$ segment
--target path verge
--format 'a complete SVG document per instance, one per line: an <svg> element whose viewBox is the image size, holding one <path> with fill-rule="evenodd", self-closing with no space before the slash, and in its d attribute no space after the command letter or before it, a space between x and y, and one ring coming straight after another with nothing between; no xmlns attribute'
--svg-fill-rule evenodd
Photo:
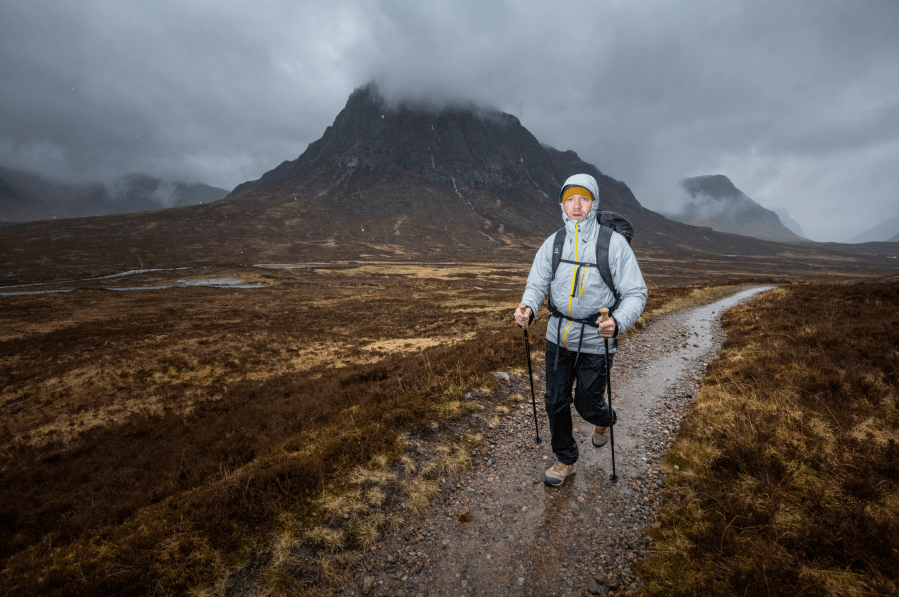
<svg viewBox="0 0 899 597"><path fill-rule="evenodd" d="M723 320L728 339L709 372L687 423L662 466L663 473L671 473L659 530L654 533L660 544L655 556L640 568L648 582L648 595L899 595L899 351L899 280L895 278L852 284L807 284L785 287L728 312Z"/></svg>

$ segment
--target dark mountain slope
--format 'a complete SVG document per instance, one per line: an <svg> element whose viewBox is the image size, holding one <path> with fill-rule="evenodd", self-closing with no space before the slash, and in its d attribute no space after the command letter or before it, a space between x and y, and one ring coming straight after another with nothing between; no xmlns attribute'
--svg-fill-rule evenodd
<svg viewBox="0 0 899 597"><path fill-rule="evenodd" d="M332 126L296 160L283 163L257 180L238 185L229 197L235 198L262 189L290 189L278 183L299 180L320 170L337 169L341 173L339 183L328 193L329 197L362 190L381 180L385 172L400 172L459 198L452 210L467 207L480 217L507 226L542 234L561 224L557 196L562 182L572 173L590 171L600 183L603 207L627 212L642 208L626 185L601 174L595 167L584 162L573 152L561 152L542 145L514 116L471 106L452 106L438 110L406 103L390 107L373 84L353 92ZM381 213L403 213L393 198L370 194L366 196L367 211Z"/></svg>

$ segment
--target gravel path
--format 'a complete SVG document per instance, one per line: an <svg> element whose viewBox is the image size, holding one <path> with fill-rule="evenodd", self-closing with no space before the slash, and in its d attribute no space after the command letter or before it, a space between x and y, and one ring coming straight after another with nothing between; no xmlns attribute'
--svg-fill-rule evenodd
<svg viewBox="0 0 899 597"><path fill-rule="evenodd" d="M538 418L543 442L536 446L531 402L519 403L494 429L488 429L486 445L472 453L474 467L462 475L445 480L442 493L425 516L411 519L405 531L389 536L376 550L367 552L346 594L399 597L618 594L643 585L631 567L644 556L650 540L647 534L661 500L660 492L665 480L658 467L687 413L707 363L717 355L723 340L719 317L723 311L770 287L752 287L713 304L673 313L658 319L622 346L612 371L613 405L619 416L615 431L617 483L610 483L611 453L609 445L597 450L589 443L593 428L573 414L580 455L577 473L558 488L543 485L543 471L556 461L550 449L546 416L542 407L543 359L534 362ZM517 394L531 398L527 374L513 377L494 391L498 395Z"/></svg>

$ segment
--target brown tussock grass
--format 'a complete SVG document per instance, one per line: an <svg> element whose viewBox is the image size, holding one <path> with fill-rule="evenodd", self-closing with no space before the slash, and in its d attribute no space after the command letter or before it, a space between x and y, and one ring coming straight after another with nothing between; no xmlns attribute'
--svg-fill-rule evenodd
<svg viewBox="0 0 899 597"><path fill-rule="evenodd" d="M852 284L803 284L777 290L728 312L722 320L729 337L719 358L712 364L686 425L664 461L663 470L669 474L667 492L670 502L662 511L662 528L655 532L656 554L639 567L648 585L640 593L656 595L845 595L897 594L899 588L899 423L895 414L899 364L899 281L886 280Z"/></svg>
<svg viewBox="0 0 899 597"><path fill-rule="evenodd" d="M274 549L279 533L291 531L301 538L309 528L328 528L330 515L318 502L325 493L358 492L354 505L334 519L334 526L346 524L343 539L292 547L343 556L365 540L359 531L365 523L382 533L399 531L404 519L390 509L407 494L399 480L421 479L424 496L437 476L466 470L477 436L468 436L436 453L416 456L414 472L400 459L408 445L400 433L413 426L440 428L444 420L483 408L473 396L493 386L493 371L524 367L521 332L510 319L528 269L427 267L396 270L271 271L278 283L260 290L185 288L140 293L112 293L90 290L62 295L7 297L0 315L0 330L14 329L15 340L0 341L0 371L4 413L0 433L0 522L0 551L4 586L17 595L54 595L182 593L221 585L224 574ZM360 337L378 342L409 338L463 338L458 342L406 347L397 352L363 346ZM532 350L542 355L546 320L537 320L531 330ZM325 558L320 577L330 582L340 577L341 562ZM280 521L285 510L298 520L295 530ZM359 316L360 286L364 286L364 303L371 317ZM290 557L275 569L292 574ZM262 578L257 590L276 590ZM312 353L325 354L319 361L305 362ZM315 591L306 585L284 590ZM84 418L94 423L67 426Z"/></svg>

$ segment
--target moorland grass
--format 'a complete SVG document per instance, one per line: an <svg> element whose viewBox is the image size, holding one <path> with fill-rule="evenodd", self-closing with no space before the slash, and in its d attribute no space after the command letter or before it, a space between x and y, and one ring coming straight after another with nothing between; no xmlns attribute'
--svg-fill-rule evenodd
<svg viewBox="0 0 899 597"><path fill-rule="evenodd" d="M647 584L641 595L895 595L899 590L899 342L899 279L894 279L852 284L798 284L776 290L728 312L722 321L729 338L710 370L686 423L665 460L667 506L661 511L661 528L655 531L655 555L638 567Z"/></svg>
<svg viewBox="0 0 899 597"><path fill-rule="evenodd" d="M165 291L151 306L133 297L125 311L121 297L92 293L70 299L53 295L10 302L3 315L21 331L2 366L3 377L14 381L4 393L4 403L20 410L0 428L0 556L3 560L0 582L10 595L180 594L221 587L229 574L242 567L265 570L270 591L281 592L340 583L356 549L374 544L387 528L399 529L404 521L389 511L403 500L422 512L433 495L436 476L456 474L469 465L469 450L483 439L465 436L414 463L401 459L407 448L400 432L414 426L431 430L441 421L482 407L463 390L490 386L495 369L524 366L520 330L511 324L508 297L520 293L524 272L482 290L479 278L419 279L359 271L344 273L303 272L284 277L271 290L225 295L204 289ZM33 433L37 426L116 406L124 400L158 404L158 408L136 410L48 441ZM374 351L360 359L368 342L406 336L442 336L451 330L465 340L406 352ZM291 353L307 345L332 347L334 359L287 367ZM652 289L649 309L661 307L670 299L695 293L690 289ZM90 383L50 390L45 387L82 369L94 371ZM310 576L295 558L298 544L316 557L317 575ZM360 317L355 308L360 287L380 289L364 299L374 317ZM546 321L540 318L531 331L532 351L542 353ZM103 312L117 317L100 327L94 323ZM335 360L354 364L334 369Z"/></svg>
<svg viewBox="0 0 899 597"><path fill-rule="evenodd" d="M360 271L345 273L290 272L270 289L236 293L192 288L122 296L96 292L19 298L6 302L0 320L16 333L0 345L4 416L0 431L0 582L11 595L180 594L221 586L228 574L244 566L271 571L272 590L285 590L283 571L291 570L306 587L337 582L354 549L375 541L385 528L398 529L404 521L389 512L405 499L421 510L433 494L433 477L458 472L469 464L468 450L478 441L464 438L419 465L399 460L406 448L401 431L417 425L430 431L442 421L483 407L465 396L465 389L490 387L493 370L522 365L520 330L510 324L512 306L503 308L511 291L520 292L524 271L482 287L479 279L446 280ZM306 552L320 550L314 579L297 572L296 557L283 559L286 528L276 521L286 514L305 530L333 530L327 546L318 547L302 532ZM365 351L368 345L398 337L440 337L450 334L460 339L423 349ZM321 501L325 490L336 496L355 488L364 490L364 500L353 500L346 524L334 520ZM290 366L297 349L331 350L324 358ZM81 370L93 370L89 383L59 383ZM106 417L103 409L119 409L122 402L135 402L139 407ZM78 416L93 416L94 424L67 431ZM538 349L545 323L534 330ZM50 425L64 432L38 433ZM360 466L370 471L357 481Z"/></svg>
<svg viewBox="0 0 899 597"><path fill-rule="evenodd" d="M162 587L166 593L182 593L221 574L221 562L234 567L260 539L255 536L285 507L311 517L309 506L326 481L378 452L399 455L397 431L464 412L467 403L460 398L446 400L444 387L482 384L481 376L522 359L519 335L509 329L485 331L466 344L427 349L415 355L310 379L303 375L283 375L260 382L236 383L218 400L197 405L189 416L163 414L136 421L129 426L91 432L75 450L60 450L40 467L10 467L3 471L6 516L35 516L33 523L5 529L6 568L1 577L11 594L82 595L105 593L150 594ZM135 510L116 486L128 477L122 470L137 470L143 486L183 488L162 500ZM40 513L26 505L33 494L54 485L65 505L50 501L50 507L61 508L77 500L73 520L38 520ZM434 490L426 481L413 481L405 487L415 510L423 509ZM53 549L52 532L61 526L71 528L76 540ZM113 525L98 525L115 506L134 513ZM33 448L21 444L11 449L15 460L29 460ZM109 476L100 484L79 485L77 480L98 473ZM329 536L327 550L336 549L346 538ZM107 510L90 509L89 504L99 497ZM239 470L222 475L222 462ZM192 460L188 470L180 465L183 454ZM341 415L355 406L353 420ZM460 466L447 458L446 471ZM357 538L360 546L371 539Z"/></svg>

